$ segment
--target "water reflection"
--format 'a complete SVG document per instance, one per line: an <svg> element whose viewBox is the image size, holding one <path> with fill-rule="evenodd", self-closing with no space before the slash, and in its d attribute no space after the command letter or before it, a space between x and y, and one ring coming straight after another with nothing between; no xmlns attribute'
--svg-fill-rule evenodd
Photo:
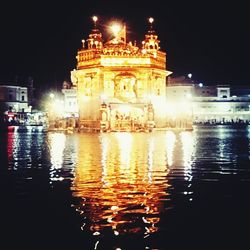
<svg viewBox="0 0 250 250"><path fill-rule="evenodd" d="M166 134L166 144L167 160L167 164L170 166L174 165L173 164L173 154L176 138L175 133L172 131L167 131Z"/></svg>
<svg viewBox="0 0 250 250"><path fill-rule="evenodd" d="M47 139L49 147L50 163L51 163L50 168L50 182L62 181L66 179L72 180L71 179L74 174L75 170L75 166L77 163L79 151L78 144L78 135L76 134L72 135L68 135L61 132L56 133L48 133Z"/></svg>
<svg viewBox="0 0 250 250"><path fill-rule="evenodd" d="M55 133L53 134L49 134L49 138L50 152L50 156L52 167L51 165L52 170L54 169L58 169L62 168L63 164L63 155L65 147L66 139L66 135L63 133Z"/></svg>
<svg viewBox="0 0 250 250"><path fill-rule="evenodd" d="M94 235L99 235L105 230L110 230L115 235L127 233L142 233L146 237L150 234L158 230L158 224L160 220L160 214L169 208L164 207L164 203L168 198L168 189L170 185L168 182L167 177L169 170L167 160L172 154L174 145L174 141L171 136L170 143L166 135L166 140L162 140L162 134L146 134L115 133L113 134L101 134L98 136L79 135L79 153L74 182L72 188L74 195L80 199L79 204L75 204L75 208L83 216L83 220L82 230L91 230ZM97 138L101 143L96 142Z"/></svg>
<svg viewBox="0 0 250 250"><path fill-rule="evenodd" d="M36 133L30 132L22 133L12 132L8 132L7 137L7 147L8 163L9 169L16 170L22 168L42 167L41 166L41 165L43 149L45 143L44 138L44 134L42 133Z"/></svg>
<svg viewBox="0 0 250 250"><path fill-rule="evenodd" d="M27 230L21 230L24 240L32 230L42 236L46 231L49 240L54 232L58 232L57 242L61 239L75 239L79 237L79 242L93 241L87 249L110 249L123 248L122 244L136 234L145 246L138 249L167 249L170 240L176 236L178 239L209 236L221 236L221 232L232 233L231 228L241 229L239 223L248 218L249 210L247 203L250 175L249 166L250 130L234 130L218 127L214 128L198 128L191 132L157 131L150 133L131 133L77 134L49 133L43 134L9 133L4 140L5 144L2 151L6 154L5 161L8 165L1 164L0 183L3 191L2 200L10 217L16 214L11 225L11 234L16 225L21 225ZM104 240L111 242L112 247L101 248ZM17 213L16 208L23 207L22 213ZM12 201L13 196L18 197L17 202ZM23 216L22 223L15 223ZM159 240L163 245L157 244L153 244ZM37 214L41 220L37 224ZM229 225L233 219L235 226ZM39 230L41 222L45 226ZM232 218L236 214L241 217Z"/></svg>

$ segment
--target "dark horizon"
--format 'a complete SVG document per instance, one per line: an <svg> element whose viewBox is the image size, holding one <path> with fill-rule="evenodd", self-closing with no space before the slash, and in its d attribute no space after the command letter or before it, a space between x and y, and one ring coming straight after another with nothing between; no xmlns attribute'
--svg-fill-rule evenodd
<svg viewBox="0 0 250 250"><path fill-rule="evenodd" d="M91 16L96 15L100 18L99 27L105 39L108 35L105 28L109 21L116 19L126 23L128 28L127 41L137 41L138 47L148 29L147 18L151 16L155 18L154 28L159 37L161 49L167 53L167 70L173 71L175 75L185 75L192 73L193 79L208 85L220 84L243 85L248 85L248 71L249 39L247 33L248 20L246 7L239 4L235 6L233 3L221 4L188 2L184 3L163 2L157 0L149 5L148 3L127 1L125 7L113 1L102 3L75 1L71 4L54 1L53 3L37 2L29 2L5 3L2 9L4 14L0 17L2 34L0 50L2 59L0 64L1 70L0 83L14 82L17 76L21 79L26 79L30 76L34 78L34 86L39 89L46 88L53 86L58 87L65 80L70 80L70 71L76 67L76 58L77 51L82 45L81 40L87 38L93 26Z"/></svg>

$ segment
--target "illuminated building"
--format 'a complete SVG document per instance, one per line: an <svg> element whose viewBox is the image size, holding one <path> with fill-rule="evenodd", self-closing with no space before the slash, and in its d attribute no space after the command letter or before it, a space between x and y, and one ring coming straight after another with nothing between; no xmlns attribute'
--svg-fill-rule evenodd
<svg viewBox="0 0 250 250"><path fill-rule="evenodd" d="M184 77L174 77L176 78L169 77L166 90L167 92L166 96L167 100L167 112L171 114L172 118L168 118L169 126L175 123L181 122L177 120L178 114L182 113L186 109L191 113L194 124L219 124L242 123L250 123L250 88L245 86L216 85L204 85ZM185 121L182 115L182 123Z"/></svg>
<svg viewBox="0 0 250 250"><path fill-rule="evenodd" d="M0 85L0 101L1 105L5 111L21 112L25 112L30 111L31 107L29 106L28 105L28 92L27 87L23 87L10 85Z"/></svg>
<svg viewBox="0 0 250 250"><path fill-rule="evenodd" d="M193 108L192 104L193 96L193 85L191 80L180 77L175 78L169 77L168 82L166 89L166 99L167 107L166 105L167 119L167 128L182 128L187 129L185 128L191 129L193 124Z"/></svg>
<svg viewBox="0 0 250 250"><path fill-rule="evenodd" d="M5 119L6 121L11 122L17 120L15 119L24 120L26 116L26 112L31 112L31 106L28 105L28 91L27 87L16 86L12 85L0 85L0 108L1 116L3 112L4 113Z"/></svg>
<svg viewBox="0 0 250 250"><path fill-rule="evenodd" d="M194 121L196 123L224 124L233 123L250 123L250 89L246 87L239 86L235 87L228 85L217 85L215 86L201 86L203 87L196 86L194 89L193 107Z"/></svg>
<svg viewBox="0 0 250 250"><path fill-rule="evenodd" d="M102 35L97 26L98 18L93 16L94 26L87 40L83 40L83 46L78 52L76 57L77 61L77 68L71 71L71 80L77 89L77 96L79 108L79 129L83 130L87 128L105 131L134 131L138 130L151 131L153 127L159 128L166 126L166 114L165 110L166 100L166 77L172 73L166 70L166 53L160 50L158 36L153 28L153 18L149 18L149 29L140 47L131 42L127 42L126 31L126 26L113 25L112 27L114 38L104 43Z"/></svg>
<svg viewBox="0 0 250 250"><path fill-rule="evenodd" d="M31 78L29 78L29 87L12 85L11 84L7 85L0 85L0 122L9 125L40 125L46 123L46 116L44 112L37 110L32 110L32 106L30 105L33 101L28 98L33 98L33 95L31 87L33 83Z"/></svg>
<svg viewBox="0 0 250 250"><path fill-rule="evenodd" d="M63 99L64 105L64 117L68 118L71 117L78 117L78 112L79 110L77 100L77 89L68 82L64 81L62 90L64 101Z"/></svg>

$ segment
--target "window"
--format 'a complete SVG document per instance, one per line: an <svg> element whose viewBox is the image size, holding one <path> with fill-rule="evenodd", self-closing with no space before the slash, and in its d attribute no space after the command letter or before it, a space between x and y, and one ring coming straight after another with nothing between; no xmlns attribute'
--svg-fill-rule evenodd
<svg viewBox="0 0 250 250"><path fill-rule="evenodd" d="M24 101L25 100L25 96L21 96L21 100Z"/></svg>

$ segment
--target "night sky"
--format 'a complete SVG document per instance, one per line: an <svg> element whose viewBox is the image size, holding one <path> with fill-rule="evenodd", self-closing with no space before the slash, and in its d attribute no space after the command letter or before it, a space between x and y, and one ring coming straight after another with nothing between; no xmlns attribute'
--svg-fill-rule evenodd
<svg viewBox="0 0 250 250"><path fill-rule="evenodd" d="M160 1L156 0L150 1L111 1L107 0L97 1L74 0L70 1L9 1L1 4L0 27L1 32L0 47L0 82L9 83L17 79L25 81L28 76L33 76L35 87L44 89L50 86L60 86L64 80L70 79L70 71L76 67L76 58L77 51L82 45L81 40L86 39L92 27L91 16L95 15L99 16L99 27L106 39L109 35L105 28L109 21L116 19L126 22L128 31L127 36L128 41L136 41L140 44L148 28L147 18L151 16L155 18L154 28L159 36L161 49L167 51L167 68L176 75L186 75L191 72L194 80L208 84L222 84L245 85L249 84L249 44L249 8L238 1L217 3L212 1L201 1L197 2L187 1Z"/></svg>

